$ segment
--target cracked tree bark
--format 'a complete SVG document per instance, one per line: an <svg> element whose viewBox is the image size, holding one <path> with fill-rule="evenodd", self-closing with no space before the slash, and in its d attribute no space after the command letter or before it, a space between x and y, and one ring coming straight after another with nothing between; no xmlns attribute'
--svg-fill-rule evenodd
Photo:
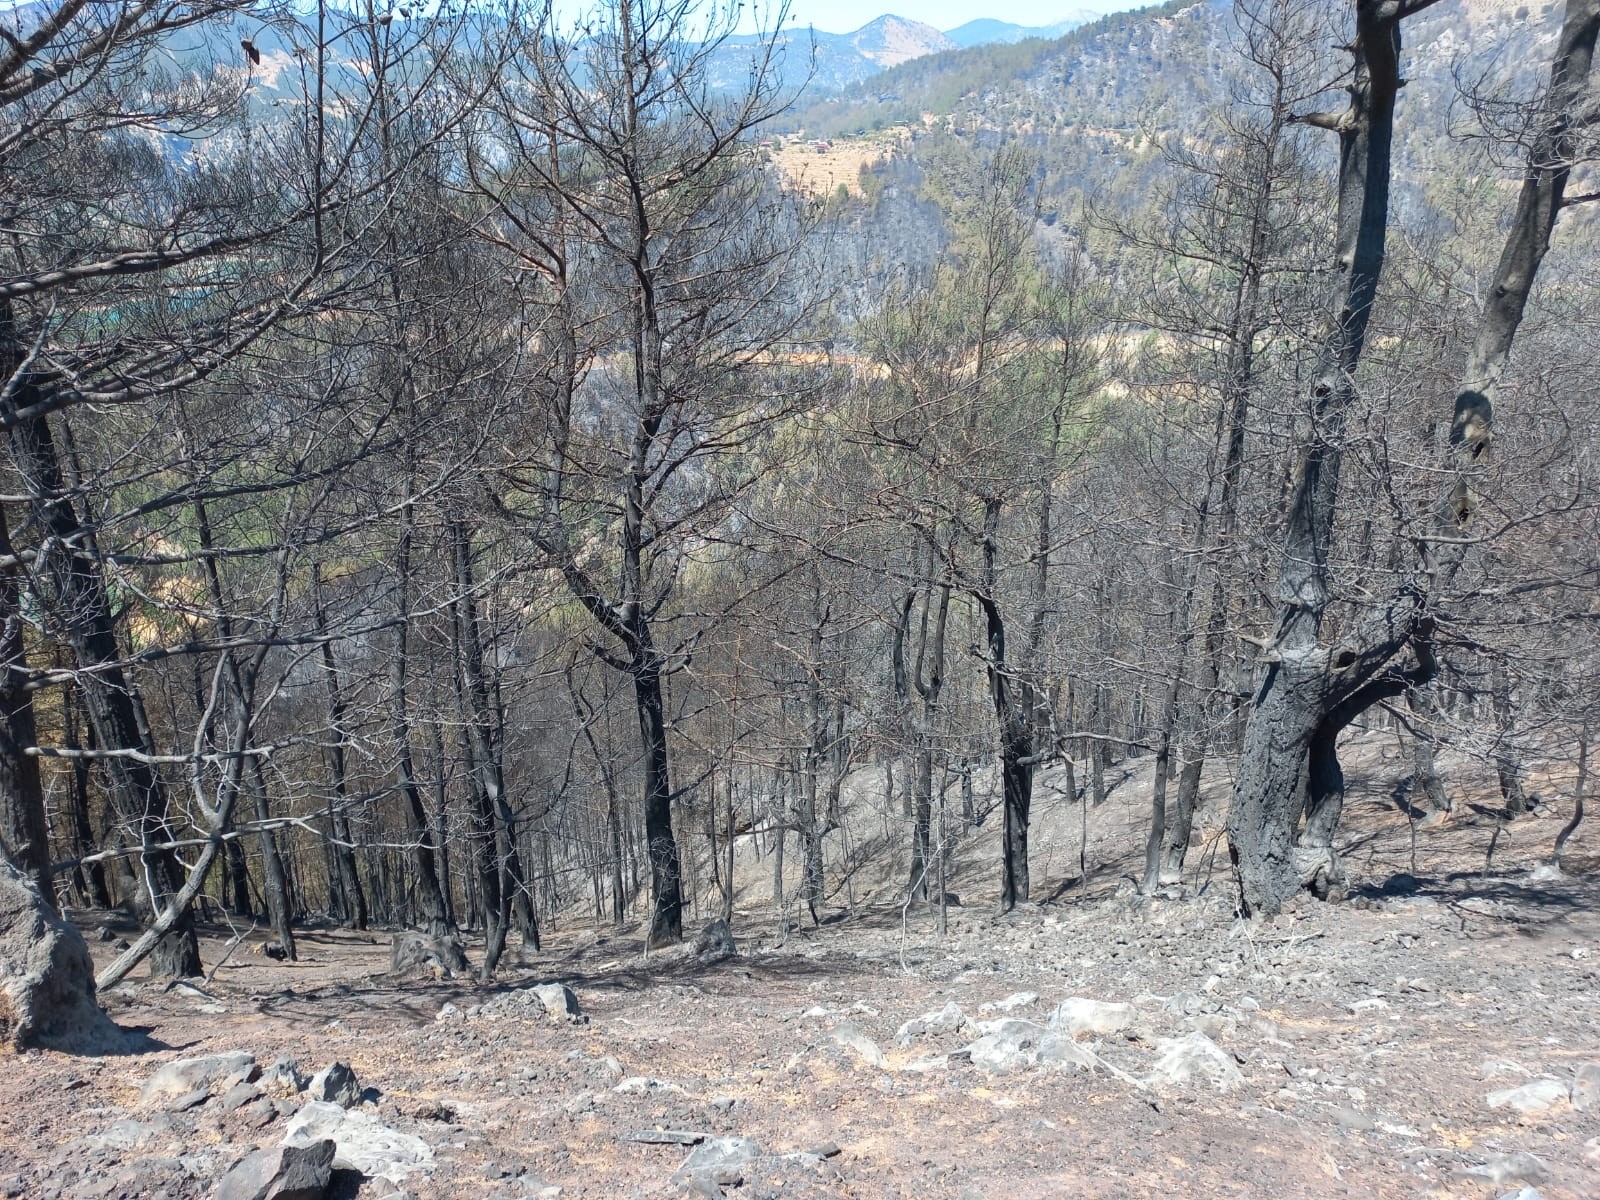
<svg viewBox="0 0 1600 1200"><path fill-rule="evenodd" d="M1362 613L1334 645L1320 642L1322 617L1331 600L1328 555L1333 533L1345 423L1355 397L1355 377L1383 264L1395 98L1399 89L1400 22L1434 0L1355 0L1356 28L1349 108L1341 116L1306 118L1340 137L1336 272L1336 315L1324 341L1312 398L1316 435L1301 449L1278 578L1279 615L1264 656L1265 671L1250 710L1227 830L1244 914L1271 914L1304 883L1320 891L1336 886L1340 875L1331 842L1344 796L1336 738L1365 708L1433 676L1431 597L1452 581L1469 548L1477 507L1472 485L1482 474L1493 436L1493 401L1565 196L1600 23L1600 0L1569 0L1552 67L1549 88L1536 119L1518 203L1456 397L1450 440L1452 470L1417 577ZM1412 666L1394 661L1409 646Z"/></svg>

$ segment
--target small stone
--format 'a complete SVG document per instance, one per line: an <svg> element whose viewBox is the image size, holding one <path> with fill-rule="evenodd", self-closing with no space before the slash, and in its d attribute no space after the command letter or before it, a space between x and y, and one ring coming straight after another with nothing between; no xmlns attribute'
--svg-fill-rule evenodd
<svg viewBox="0 0 1600 1200"><path fill-rule="evenodd" d="M1546 1111L1568 1100L1570 1093L1568 1085L1557 1079L1546 1077L1528 1082L1516 1088L1504 1089L1489 1093L1484 1100L1490 1109L1509 1107L1524 1115L1532 1115Z"/></svg>
<svg viewBox="0 0 1600 1200"><path fill-rule="evenodd" d="M574 1117L592 1111L594 1107L594 1093L584 1092L565 1103L564 1109L568 1116Z"/></svg>
<svg viewBox="0 0 1600 1200"><path fill-rule="evenodd" d="M307 1094L310 1100L334 1103L348 1109L359 1106L361 1102L361 1089L353 1069L346 1063L335 1061L313 1076L307 1088Z"/></svg>
<svg viewBox="0 0 1600 1200"><path fill-rule="evenodd" d="M116 936L110 928L102 926L96 935L96 940L100 942L105 943L114 941Z"/></svg>
<svg viewBox="0 0 1600 1200"><path fill-rule="evenodd" d="M257 1151L247 1156L224 1175L215 1192L215 1200L322 1200L330 1182L335 1154L335 1142L324 1139L301 1146L280 1146Z"/></svg>

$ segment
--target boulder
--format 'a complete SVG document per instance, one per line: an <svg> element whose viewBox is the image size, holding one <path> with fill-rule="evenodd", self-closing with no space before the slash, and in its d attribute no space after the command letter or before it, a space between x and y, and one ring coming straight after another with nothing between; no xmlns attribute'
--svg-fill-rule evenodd
<svg viewBox="0 0 1600 1200"><path fill-rule="evenodd" d="M127 1036L103 1013L96 1000L93 964L86 944L77 929L50 909L33 882L0 853L0 1048L14 1050L39 1047L83 1054L112 1053L126 1046Z"/></svg>
<svg viewBox="0 0 1600 1200"><path fill-rule="evenodd" d="M347 1064L336 1061L313 1076L306 1090L310 1100L334 1103L346 1108L358 1107L361 1102L361 1089L353 1069Z"/></svg>
<svg viewBox="0 0 1600 1200"><path fill-rule="evenodd" d="M900 1045L907 1045L916 1037L932 1033L947 1033L960 1031L970 1025L970 1021L954 1001L949 1001L941 1010L926 1013L905 1022L897 1029L896 1040Z"/></svg>
<svg viewBox="0 0 1600 1200"><path fill-rule="evenodd" d="M1509 1107L1524 1115L1531 1115L1543 1112L1569 1100L1570 1090L1567 1084L1555 1078L1543 1077L1514 1088L1504 1089L1489 1093L1485 1098L1485 1102L1490 1109Z"/></svg>
<svg viewBox="0 0 1600 1200"><path fill-rule="evenodd" d="M214 1200L322 1200L331 1180L336 1147L332 1140L322 1139L300 1146L279 1146L256 1151L247 1156L224 1175L215 1192Z"/></svg>
<svg viewBox="0 0 1600 1200"><path fill-rule="evenodd" d="M1036 1062L1039 1067L1065 1072L1082 1070L1093 1071L1100 1063L1100 1059L1093 1051L1077 1042L1069 1035L1062 1033L1047 1033L1039 1042L1036 1054Z"/></svg>
<svg viewBox="0 0 1600 1200"><path fill-rule="evenodd" d="M967 1047L966 1051L973 1065L990 1072L1003 1073L1018 1067L1032 1066L1037 1060L1037 1049L1050 1031L1035 1022L1017 1019L1004 1019L978 1024L981 1036Z"/></svg>
<svg viewBox="0 0 1600 1200"><path fill-rule="evenodd" d="M560 983L553 982L536 986L531 990L548 1014L559 1019L578 1020L581 1014L577 997L570 987Z"/></svg>
<svg viewBox="0 0 1600 1200"><path fill-rule="evenodd" d="M737 955L737 946L728 922L720 917L708 923L702 930L694 943L693 952L702 963L717 962Z"/></svg>
<svg viewBox="0 0 1600 1200"><path fill-rule="evenodd" d="M759 1143L750 1138L735 1136L721 1137L708 1137L691 1151L674 1175L675 1180L683 1182L695 1177L707 1178L718 1185L739 1186L743 1181L745 1167L763 1154Z"/></svg>
<svg viewBox="0 0 1600 1200"><path fill-rule="evenodd" d="M452 937L435 937L414 931L406 931L396 935L392 943L390 973L395 975L411 973L420 969L441 978L448 978L468 972L468 964L460 942Z"/></svg>
<svg viewBox="0 0 1600 1200"><path fill-rule="evenodd" d="M1021 991L1009 994L1001 1000L986 1002L979 1005L980 1013L996 1012L1009 1013L1018 1008L1028 1007L1036 1002L1040 998L1036 992L1026 991Z"/></svg>
<svg viewBox="0 0 1600 1200"><path fill-rule="evenodd" d="M1156 1047L1159 1057L1146 1083L1153 1084L1184 1085L1193 1082L1207 1082L1224 1092L1243 1083L1243 1076L1232 1058L1203 1033L1192 1032L1182 1037L1158 1040Z"/></svg>
<svg viewBox="0 0 1600 1200"><path fill-rule="evenodd" d="M1137 1009L1131 1004L1098 1001L1081 997L1069 997L1061 1002L1050 1019L1050 1028L1076 1037L1084 1034L1109 1035L1122 1032L1133 1027L1140 1017Z"/></svg>
<svg viewBox="0 0 1600 1200"><path fill-rule="evenodd" d="M300 1071L296 1060L288 1055L282 1055L261 1074L259 1081L263 1090L281 1096L290 1096L306 1090L308 1083L306 1076Z"/></svg>
<svg viewBox="0 0 1600 1200"><path fill-rule="evenodd" d="M253 1080L257 1074L254 1056L248 1052L234 1051L176 1060L160 1067L144 1084L141 1090L141 1102L147 1105L159 1104L200 1091L207 1094L220 1089L221 1084Z"/></svg>
<svg viewBox="0 0 1600 1200"><path fill-rule="evenodd" d="M306 1147L324 1139L331 1139L335 1144L333 1168L355 1170L369 1176L382 1176L397 1182L415 1170L432 1168L433 1151L422 1139L396 1130L363 1111L346 1109L334 1103L314 1101L305 1105L290 1121L283 1138L284 1146Z"/></svg>

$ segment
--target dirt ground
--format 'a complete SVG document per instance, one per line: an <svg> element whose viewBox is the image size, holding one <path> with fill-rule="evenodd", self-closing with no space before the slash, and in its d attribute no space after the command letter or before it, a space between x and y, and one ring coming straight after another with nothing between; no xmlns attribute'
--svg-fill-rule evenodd
<svg viewBox="0 0 1600 1200"><path fill-rule="evenodd" d="M1600 1062L1600 924L1593 830L1574 842L1562 877L1532 874L1569 810L1557 802L1504 828L1488 873L1483 856L1498 819L1467 804L1449 825L1420 831L1394 794L1395 763L1355 754L1345 846L1355 892L1340 905L1306 900L1265 925L1236 922L1223 869L1204 860L1220 805L1204 813L1194 878L1167 898L1138 899L1122 876L1137 856L1139 779L1131 779L1095 814L1088 882L1076 878L1076 856L1041 834L1033 907L1001 918L983 902L984 829L952 872L968 904L951 909L943 938L930 910L903 911L886 897L895 862L862 867L821 926L788 928L760 899L754 848L742 870L737 957L703 965L684 949L644 956L639 932L564 920L494 983L387 978L389 935L308 930L294 965L238 952L202 988L133 981L102 997L116 1021L145 1035L137 1052L93 1061L47 1052L0 1060L0 1195L32 1199L209 1196L225 1170L251 1148L278 1143L297 1101L228 1111L215 1099L180 1113L140 1105L138 1088L164 1061L247 1049L263 1067L287 1053L308 1073L339 1059L353 1066L377 1120L428 1143L435 1165L396 1184L342 1173L333 1195L425 1198L703 1196L1029 1200L1060 1197L1501 1197L1531 1186L1544 1198L1600 1198L1600 1066L1569 1095L1581 1066ZM1067 997L1132 1005L1126 1029L1078 1035L1093 1069L1018 1063L992 1071L960 1055L982 1030L972 1026L896 1039L901 1023L954 1002L969 1022L1009 1019L1044 1024ZM1199 1032L1220 1048L1237 1077L1161 1083L1158 1068L1178 1037ZM754 1140L738 1170L674 1179L693 1139L730 1134ZM571 986L583 1011L578 1022L550 1018L528 989L554 979ZM1557 1080L1526 1113L1489 1097L1543 1078ZM1043 808L1061 838L1082 819L1081 804L1063 797ZM212 930L202 952L215 963L225 931Z"/></svg>

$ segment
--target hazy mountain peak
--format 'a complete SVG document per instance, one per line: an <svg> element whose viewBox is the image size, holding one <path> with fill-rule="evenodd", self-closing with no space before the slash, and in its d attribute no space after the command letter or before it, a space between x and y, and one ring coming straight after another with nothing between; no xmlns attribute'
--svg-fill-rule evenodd
<svg viewBox="0 0 1600 1200"><path fill-rule="evenodd" d="M886 69L921 56L956 48L956 44L934 27L891 14L884 14L845 37L859 53Z"/></svg>

